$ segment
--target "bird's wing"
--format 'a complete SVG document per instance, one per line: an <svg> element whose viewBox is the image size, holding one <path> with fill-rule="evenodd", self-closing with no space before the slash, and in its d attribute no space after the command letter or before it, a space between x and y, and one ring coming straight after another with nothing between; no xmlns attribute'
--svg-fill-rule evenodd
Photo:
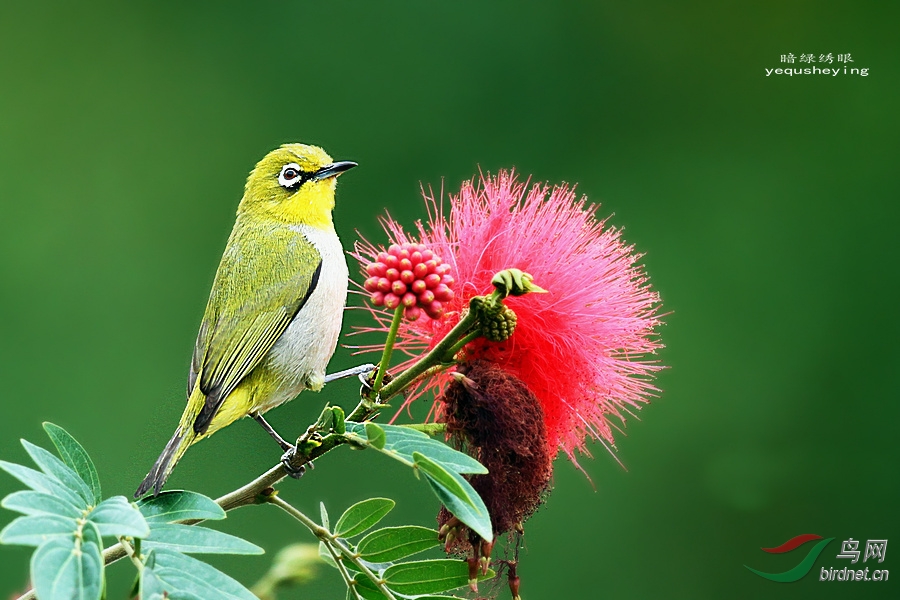
<svg viewBox="0 0 900 600"><path fill-rule="evenodd" d="M190 393L197 381L206 399L193 425L195 433L205 432L222 403L247 375L260 363L305 303L317 285L322 263L320 254L308 240L297 232L281 227L259 232L265 239L264 245L237 224L217 273L195 346L189 379Z"/></svg>

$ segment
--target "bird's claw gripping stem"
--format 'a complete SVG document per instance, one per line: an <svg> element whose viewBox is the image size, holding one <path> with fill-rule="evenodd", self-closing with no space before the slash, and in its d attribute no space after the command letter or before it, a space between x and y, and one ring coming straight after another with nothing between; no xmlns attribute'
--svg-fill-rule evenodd
<svg viewBox="0 0 900 600"><path fill-rule="evenodd" d="M298 438L295 446L291 446L281 457L281 462L287 474L293 478L298 479L305 473L307 464L312 469L314 464L310 461L314 450L322 445L323 438L317 430L315 423L309 427L305 433Z"/></svg>
<svg viewBox="0 0 900 600"><path fill-rule="evenodd" d="M359 366L344 370L331 374L327 374L324 379L324 383L329 383L333 381L349 377L362 375L370 373L376 369L376 365L372 364L364 364Z"/></svg>
<svg viewBox="0 0 900 600"><path fill-rule="evenodd" d="M295 462L297 458L297 447L292 447L284 453L281 458L281 463L288 475L295 479L299 479L306 473L306 467L304 463L295 466ZM313 463L308 463L311 468Z"/></svg>

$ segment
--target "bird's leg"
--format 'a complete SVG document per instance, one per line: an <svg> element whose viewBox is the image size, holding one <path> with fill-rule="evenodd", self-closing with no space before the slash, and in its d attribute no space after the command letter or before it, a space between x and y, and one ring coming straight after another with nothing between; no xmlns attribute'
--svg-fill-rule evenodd
<svg viewBox="0 0 900 600"><path fill-rule="evenodd" d="M305 466L295 467L291 464L296 452L296 446L288 442L277 433L260 414L255 413L251 415L256 422L275 440L284 451L281 461L286 471L291 477L298 478L302 476L305 472ZM324 383L326 383L340 379L369 373L375 369L375 365L369 364L365 364L356 367L325 376Z"/></svg>
<svg viewBox="0 0 900 600"><path fill-rule="evenodd" d="M281 461L288 475L296 479L302 477L306 470L304 466L294 467L292 464L292 460L296 451L296 447L285 440L276 432L260 414L252 414L253 419L279 444L284 451Z"/></svg>
<svg viewBox="0 0 900 600"><path fill-rule="evenodd" d="M278 443L285 452L293 450L294 446L282 438L260 414L256 413L251 415L256 422Z"/></svg>
<svg viewBox="0 0 900 600"><path fill-rule="evenodd" d="M336 380L365 374L375 370L376 366L372 364L364 364L359 366L341 371L332 374L328 374L325 376L324 383L328 383Z"/></svg>

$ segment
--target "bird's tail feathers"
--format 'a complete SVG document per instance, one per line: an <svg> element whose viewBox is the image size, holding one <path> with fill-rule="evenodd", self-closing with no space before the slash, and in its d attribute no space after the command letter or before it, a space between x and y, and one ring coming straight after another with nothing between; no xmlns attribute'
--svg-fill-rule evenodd
<svg viewBox="0 0 900 600"><path fill-rule="evenodd" d="M151 469L134 494L134 498L140 498L152 489L153 496L159 495L163 485L178 461L194 440L195 434L190 427L186 433L179 427Z"/></svg>

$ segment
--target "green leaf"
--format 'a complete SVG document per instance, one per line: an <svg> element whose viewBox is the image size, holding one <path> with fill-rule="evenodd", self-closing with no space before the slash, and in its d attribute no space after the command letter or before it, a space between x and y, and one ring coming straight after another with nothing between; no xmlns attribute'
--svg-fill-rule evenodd
<svg viewBox="0 0 900 600"><path fill-rule="evenodd" d="M360 595L366 600L386 600L386 596L380 592L372 580L362 573L353 573L353 579L357 583L356 588Z"/></svg>
<svg viewBox="0 0 900 600"><path fill-rule="evenodd" d="M393 451L405 456L410 456L416 451L435 461L440 462L456 473L465 474L484 474L489 471L475 459L446 445L439 441L432 439L425 441L417 441L400 440L392 446Z"/></svg>
<svg viewBox="0 0 900 600"><path fill-rule="evenodd" d="M354 573L354 579L357 583L356 587L362 597L368 600L385 600L386 598L368 577L360 573ZM397 596L397 590L391 590L395 592L395 598L413 598L416 600L465 600L465 598L455 596L435 595ZM479 577L479 580L484 579L484 577ZM493 572L489 571L493 577Z"/></svg>
<svg viewBox="0 0 900 600"><path fill-rule="evenodd" d="M175 491L164 491L155 497L151 496L137 501L138 508L148 523L167 523L189 519L208 520L220 520L226 517L225 511L213 500L201 494L188 491L173 490Z"/></svg>
<svg viewBox="0 0 900 600"><path fill-rule="evenodd" d="M67 537L73 537L78 529L78 525L75 519L60 516L43 515L35 516L17 517L0 532L0 543L9 544L39 546L56 538Z"/></svg>
<svg viewBox="0 0 900 600"><path fill-rule="evenodd" d="M173 550L185 553L242 554L263 554L264 550L256 545L237 537L204 527L175 524L158 523L153 525L149 537L144 538L143 545L148 548Z"/></svg>
<svg viewBox="0 0 900 600"><path fill-rule="evenodd" d="M396 440L400 436L407 436L413 439L420 439L425 440L432 439L428 435L421 431L408 427L385 424L376 424L380 427L389 435ZM365 426L372 422L351 422L346 422L347 430L356 433L361 431L365 431Z"/></svg>
<svg viewBox="0 0 900 600"><path fill-rule="evenodd" d="M104 584L103 560L99 545L93 540L80 541L73 537L62 537L46 542L33 554L31 562L31 575L36 595L43 599L99 600L103 594Z"/></svg>
<svg viewBox="0 0 900 600"><path fill-rule="evenodd" d="M416 465L425 475L434 492L450 512L485 540L493 540L493 535L490 516L481 498L468 482L458 474L448 470L441 465L416 452L413 455Z"/></svg>
<svg viewBox="0 0 900 600"><path fill-rule="evenodd" d="M412 456L416 467L446 488L451 493L473 508L477 508L465 487L463 484L464 480L460 476L455 477L453 472L448 469L442 464L432 460L418 452L414 452Z"/></svg>
<svg viewBox="0 0 900 600"><path fill-rule="evenodd" d="M434 460L442 463L455 472L463 474L483 474L488 472L486 468L473 458L448 446L440 441L433 439L421 432L405 427L389 425L378 425L385 433L385 442L383 448L375 448L402 462L413 463L412 452L417 451ZM369 444L367 427L370 423L363 424L354 422L346 422L347 432L351 438Z"/></svg>
<svg viewBox="0 0 900 600"><path fill-rule="evenodd" d="M331 409L334 416L334 423L333 428L334 432L340 434L344 434L346 429L345 426L345 414L343 409L339 406L333 406Z"/></svg>
<svg viewBox="0 0 900 600"><path fill-rule="evenodd" d="M138 597L142 600L205 600L205 597L182 589L184 582L180 580L186 576L178 572L166 572L161 575L154 568L145 566L140 577L139 587L140 591ZM190 581L187 585L196 587L193 577L188 576Z"/></svg>
<svg viewBox="0 0 900 600"><path fill-rule="evenodd" d="M50 452L23 439L21 442L26 451L45 474L55 479L67 488L77 494L87 504L92 506L95 502L92 492L78 474Z"/></svg>
<svg viewBox="0 0 900 600"><path fill-rule="evenodd" d="M87 518L96 524L101 535L106 536L128 536L140 538L147 537L150 533L150 528L140 511L123 496L116 496L103 501L89 513Z"/></svg>
<svg viewBox="0 0 900 600"><path fill-rule="evenodd" d="M46 493L28 490L14 492L2 499L2 506L10 510L20 512L26 515L54 515L72 518L77 518L82 515L82 511L64 500L55 496Z"/></svg>
<svg viewBox="0 0 900 600"><path fill-rule="evenodd" d="M379 425L368 421L365 425L365 430L368 442L375 448L380 450L384 448L386 440L384 429Z"/></svg>
<svg viewBox="0 0 900 600"><path fill-rule="evenodd" d="M363 559L372 563L380 563L393 562L439 545L438 531L424 527L414 526L403 526L399 527L390 527L377 530L366 535L358 544L357 550Z"/></svg>
<svg viewBox="0 0 900 600"><path fill-rule="evenodd" d="M79 476L90 488L95 503L99 502L102 498L99 476L89 455L77 440L62 428L52 423L44 422L43 428L52 441L64 463L76 472Z"/></svg>
<svg viewBox="0 0 900 600"><path fill-rule="evenodd" d="M482 474L487 473L487 469L473 458L448 446L444 443L430 437L424 433L407 427L388 425L386 431L388 443L392 449L402 455L411 457L412 451L418 451L433 459L444 463L458 473L473 474Z"/></svg>
<svg viewBox="0 0 900 600"><path fill-rule="evenodd" d="M382 576L389 588L401 594L408 595L433 594L458 588L467 585L469 576L468 565L465 561L456 559L438 559L411 562L394 565L385 570ZM489 571L488 576L482 576L478 579L493 577L493 573Z"/></svg>
<svg viewBox="0 0 900 600"><path fill-rule="evenodd" d="M81 510L87 509L89 505L77 494L66 487L56 479L39 471L20 465L0 460L0 468L34 490L52 495L64 500Z"/></svg>
<svg viewBox="0 0 900 600"><path fill-rule="evenodd" d="M322 524L324 528L330 531L330 527L329 516L324 502L320 502L320 513Z"/></svg>
<svg viewBox="0 0 900 600"><path fill-rule="evenodd" d="M341 516L335 526L334 536L349 538L360 534L377 524L396 505L393 500L385 498L371 498L355 504L347 509Z"/></svg>
<svg viewBox="0 0 900 600"><path fill-rule="evenodd" d="M334 423L334 413L331 406L326 405L320 414L315 424L315 430L321 433L326 433L332 430Z"/></svg>
<svg viewBox="0 0 900 600"><path fill-rule="evenodd" d="M178 570L145 568L141 580L141 599L156 600L206 600L232 597L217 593L195 575Z"/></svg>
<svg viewBox="0 0 900 600"><path fill-rule="evenodd" d="M137 596L141 600L166 600L167 596L173 598L195 600L199 598L197 595L175 592L170 594L166 590L166 583L159 577L155 571L156 565L156 558L155 551L150 550L146 555L143 561L144 567L139 574L136 582L137 587L129 597Z"/></svg>
<svg viewBox="0 0 900 600"><path fill-rule="evenodd" d="M205 600L257 600L256 596L235 580L207 564L179 552L157 547L154 551L155 564L152 568L155 576L160 580L170 599L177 600L194 600L198 598Z"/></svg>
<svg viewBox="0 0 900 600"><path fill-rule="evenodd" d="M431 486L434 493L450 512L485 540L491 540L493 536L491 521L486 507L481 499L470 485L470 498L475 505L474 509L469 503L465 502L454 495L446 487L426 474L426 478Z"/></svg>

